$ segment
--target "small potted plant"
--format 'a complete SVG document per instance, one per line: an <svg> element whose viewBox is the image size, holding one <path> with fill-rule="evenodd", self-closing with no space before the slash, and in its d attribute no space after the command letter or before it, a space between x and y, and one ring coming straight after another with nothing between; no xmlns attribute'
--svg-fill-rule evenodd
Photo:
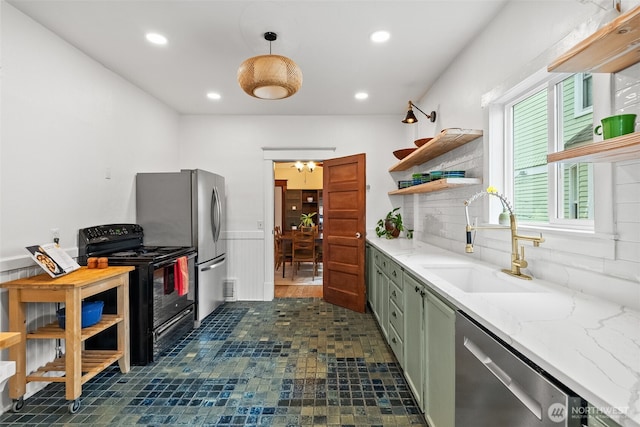
<svg viewBox="0 0 640 427"><path fill-rule="evenodd" d="M399 211L400 207L397 207L388 213L384 219L380 219L377 224L376 229L376 233L378 237L385 237L389 239L398 237L404 229L402 217Z"/></svg>
<svg viewBox="0 0 640 427"><path fill-rule="evenodd" d="M300 227L313 227L314 223L312 217L317 214L316 212L312 212L307 214L302 213L300 218L301 220Z"/></svg>

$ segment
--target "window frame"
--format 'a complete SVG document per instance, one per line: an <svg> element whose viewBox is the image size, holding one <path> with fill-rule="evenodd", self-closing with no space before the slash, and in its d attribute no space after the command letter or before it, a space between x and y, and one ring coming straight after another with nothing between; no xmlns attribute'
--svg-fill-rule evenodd
<svg viewBox="0 0 640 427"><path fill-rule="evenodd" d="M499 87L488 93L483 97L487 102L483 104L487 112L485 116L487 133L484 149L484 182L495 187L504 189L503 193L512 200L513 194L513 180L509 179L512 168L508 162L512 157L512 147L505 143L512 131L510 113L505 114L505 105L519 96L533 93L553 80L562 81L574 73L549 73L545 67L534 72L530 76L515 84L510 88ZM594 245L589 250L592 255L613 259L615 249L613 243L615 239L613 212L613 195L611 189L613 181L613 166L609 163L594 163L593 168L592 180L594 199L592 204L593 214L593 227L570 226L562 221L548 224L533 223L527 224L519 222L519 228L534 231L545 231L546 235L558 235L561 241L566 241L566 236L589 238ZM611 92L613 85L613 74L592 74L594 123L600 117L605 117L612 114L612 103ZM487 223L495 224L501 209L500 204L490 200L486 203ZM576 248L573 252L563 245L559 245L558 249L582 254L582 248ZM553 162L547 166L553 170L558 169ZM552 195L557 204L556 194ZM548 247L555 246L549 241ZM550 147L550 152L557 151Z"/></svg>
<svg viewBox="0 0 640 427"><path fill-rule="evenodd" d="M574 100L574 114L577 118L593 112L593 95L592 98L592 102L590 106L586 107L583 106L584 102L584 84L585 76L589 75L593 83L593 77L591 73L586 73L583 72L574 74L574 87L576 88ZM592 86L592 93L593 91L593 84ZM578 87L581 90L577 90Z"/></svg>

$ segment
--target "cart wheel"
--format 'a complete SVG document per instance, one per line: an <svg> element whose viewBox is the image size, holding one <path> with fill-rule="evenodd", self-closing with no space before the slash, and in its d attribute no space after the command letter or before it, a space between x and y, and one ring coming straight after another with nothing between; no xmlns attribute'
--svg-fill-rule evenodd
<svg viewBox="0 0 640 427"><path fill-rule="evenodd" d="M21 397L18 399L13 400L12 409L13 412L19 412L24 406L24 401L23 397Z"/></svg>
<svg viewBox="0 0 640 427"><path fill-rule="evenodd" d="M74 399L69 405L68 410L69 408L69 413L74 414L79 411L80 405L80 399Z"/></svg>

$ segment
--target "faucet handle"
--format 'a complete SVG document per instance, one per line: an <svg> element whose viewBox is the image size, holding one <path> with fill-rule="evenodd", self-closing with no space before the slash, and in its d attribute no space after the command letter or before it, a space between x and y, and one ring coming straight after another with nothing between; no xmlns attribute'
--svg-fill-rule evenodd
<svg viewBox="0 0 640 427"><path fill-rule="evenodd" d="M525 249L523 245L520 248L520 258L518 261L518 266L521 268L525 268L528 266L528 262L525 259Z"/></svg>

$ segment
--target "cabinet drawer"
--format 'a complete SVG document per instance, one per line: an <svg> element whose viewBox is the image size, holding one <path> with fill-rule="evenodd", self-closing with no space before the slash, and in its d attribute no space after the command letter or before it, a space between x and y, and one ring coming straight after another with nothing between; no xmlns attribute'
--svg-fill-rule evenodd
<svg viewBox="0 0 640 427"><path fill-rule="evenodd" d="M400 266L394 262L389 259L387 261L387 275L391 281L392 281L399 286L401 286L401 279L402 271Z"/></svg>
<svg viewBox="0 0 640 427"><path fill-rule="evenodd" d="M404 364L404 348L403 341L396 331L392 325L389 329L388 336L389 340L388 342L401 366L405 365Z"/></svg>
<svg viewBox="0 0 640 427"><path fill-rule="evenodd" d="M375 265L379 267L384 270L383 263L383 258L386 258L382 253L375 249L374 250L373 256Z"/></svg>
<svg viewBox="0 0 640 427"><path fill-rule="evenodd" d="M389 306L389 322L393 327L400 338L404 339L404 315L402 310L398 308L398 306L392 301L390 301Z"/></svg>
<svg viewBox="0 0 640 427"><path fill-rule="evenodd" d="M394 302L401 311L404 311L404 301L403 292L399 286L394 282L390 281L389 293L390 300Z"/></svg>

